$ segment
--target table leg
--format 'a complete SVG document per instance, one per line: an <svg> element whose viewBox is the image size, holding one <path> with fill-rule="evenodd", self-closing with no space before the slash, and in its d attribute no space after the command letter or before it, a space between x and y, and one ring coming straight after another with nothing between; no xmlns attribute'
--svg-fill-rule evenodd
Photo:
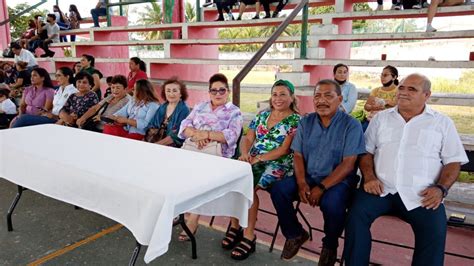
<svg viewBox="0 0 474 266"><path fill-rule="evenodd" d="M135 247L129 262L129 266L134 266L135 264L141 249L141 245L137 240L136 242L136 247Z"/></svg>
<svg viewBox="0 0 474 266"><path fill-rule="evenodd" d="M18 203L23 191L27 189L22 187L18 185L18 191L8 211L7 216L7 230L9 231L13 231L12 220L11 216L12 216L14 210L17 204Z"/></svg>
<svg viewBox="0 0 474 266"><path fill-rule="evenodd" d="M197 259L196 242L195 237L188 227L187 226L185 221L184 214L180 214L179 218L179 222L181 226L188 236L192 244L192 259Z"/></svg>

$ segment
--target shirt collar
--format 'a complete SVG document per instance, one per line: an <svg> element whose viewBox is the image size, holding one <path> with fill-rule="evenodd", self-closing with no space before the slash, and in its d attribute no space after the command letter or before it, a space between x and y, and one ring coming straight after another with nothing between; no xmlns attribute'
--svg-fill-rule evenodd
<svg viewBox="0 0 474 266"><path fill-rule="evenodd" d="M434 116L435 116L435 112L434 111L429 105L425 104L425 107L422 113L421 112L422 116L424 114L428 114ZM399 113L398 110L398 105L394 107L389 109L388 112L392 112L392 113L394 112Z"/></svg>
<svg viewBox="0 0 474 266"><path fill-rule="evenodd" d="M330 122L327 128L331 127L332 124L342 115L343 111L342 112L339 108L335 113L332 118L331 116ZM321 126L322 127L324 127L321 121L319 114L316 113L317 118L318 122Z"/></svg>

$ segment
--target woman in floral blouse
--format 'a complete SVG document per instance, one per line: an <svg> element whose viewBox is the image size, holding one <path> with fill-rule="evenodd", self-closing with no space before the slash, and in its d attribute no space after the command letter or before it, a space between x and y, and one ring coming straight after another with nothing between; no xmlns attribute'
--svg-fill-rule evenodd
<svg viewBox="0 0 474 266"><path fill-rule="evenodd" d="M256 237L254 233L259 203L259 199L256 192L260 189L267 190L274 182L283 178L288 175L292 175L293 167L293 154L290 149L291 143L300 118L296 105L293 84L286 80L278 80L273 84L269 110L265 110L258 114L249 126L249 130L242 142L241 149L242 155L238 158L251 164L254 177L254 186L255 186L253 203L249 211L249 216L248 227L244 230L240 229L238 220L234 218L231 219L232 223L231 227L222 242L222 247L226 249L234 248L231 253L232 258L238 260L246 259L255 249Z"/></svg>
<svg viewBox="0 0 474 266"><path fill-rule="evenodd" d="M91 89L94 84L94 78L89 74L85 72L80 72L76 77L76 85L78 92L70 96L59 113L59 119L57 124L72 126L76 127L76 123L78 119L82 117L82 115L88 111L88 109L97 104L99 101L97 94L92 91Z"/></svg>

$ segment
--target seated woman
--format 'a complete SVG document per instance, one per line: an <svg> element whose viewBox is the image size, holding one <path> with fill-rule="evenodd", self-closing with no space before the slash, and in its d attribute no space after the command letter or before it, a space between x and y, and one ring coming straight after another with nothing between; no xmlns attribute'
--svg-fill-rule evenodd
<svg viewBox="0 0 474 266"><path fill-rule="evenodd" d="M77 89L73 86L74 80L72 70L67 67L60 67L56 73L56 80L59 86L54 95L53 102L53 107L51 112L41 111L39 115L23 115L15 122L23 126L27 126L43 124L56 123L59 118L59 113L70 96L76 93Z"/></svg>
<svg viewBox="0 0 474 266"><path fill-rule="evenodd" d="M125 76L121 75L117 75L112 77L111 78L111 94L109 95L97 104L89 109L81 118L77 120L77 124L80 128L84 128L95 131L102 132L105 122L101 121L101 116L110 117L126 105L132 98L127 92L127 80Z"/></svg>
<svg viewBox="0 0 474 266"><path fill-rule="evenodd" d="M11 127L18 127L27 126L27 124L23 124L24 120L20 118L24 115L41 115L42 112L51 112L53 105L54 92L53 85L48 72L43 68L36 68L32 70L31 77L31 81L32 85L26 88L23 93L20 103L19 112L19 116L15 118L12 122Z"/></svg>
<svg viewBox="0 0 474 266"><path fill-rule="evenodd" d="M248 226L243 232L237 219L231 218L231 227L222 242L222 247L226 249L234 248L231 253L232 258L238 260L246 259L255 249L256 237L254 233L259 204L259 199L257 193L260 189L265 190L269 188L274 182L293 174L293 155L290 149L292 140L300 119L297 108L293 84L286 80L278 80L273 84L270 101L270 109L257 114L254 120L250 123L248 132L242 142L241 149L242 155L238 158L251 164L254 177L254 200L249 212L249 216Z"/></svg>
<svg viewBox="0 0 474 266"><path fill-rule="evenodd" d="M77 120L81 118L92 106L96 105L99 101L97 94L91 89L94 85L94 78L86 72L81 72L76 75L76 87L78 91L70 96L59 113L59 120L55 123L57 124L75 127L77 126Z"/></svg>
<svg viewBox="0 0 474 266"><path fill-rule="evenodd" d="M94 68L95 64L95 59L92 55L84 54L83 54L81 59L80 62L82 69L81 67L81 72L85 72L92 76L94 81L92 89L97 95L100 101L102 94L100 88L100 80L103 76L103 74L98 70Z"/></svg>
<svg viewBox="0 0 474 266"><path fill-rule="evenodd" d="M239 108L228 101L230 93L228 82L226 77L219 73L212 76L209 81L209 92L210 100L197 104L186 119L182 121L179 132L178 137L184 139L188 139L196 143L201 150L213 141L221 144L221 153L223 157L230 158L234 155L237 146L237 142L241 132L243 122L241 113ZM193 214L189 214L187 222L187 226L194 235L198 226L199 215ZM179 237L180 242L190 240L184 231L182 232Z"/></svg>
<svg viewBox="0 0 474 266"><path fill-rule="evenodd" d="M130 72L128 75L128 84L127 89L130 94L133 95L133 91L136 81L142 79L147 79L146 69L146 65L144 61L137 57L132 57L129 62L129 66Z"/></svg>
<svg viewBox="0 0 474 266"><path fill-rule="evenodd" d="M159 107L158 98L155 94L154 86L148 81L143 79L137 81L135 85L134 94L133 98L123 107L113 115L109 117L114 124L107 124L104 126L103 133L117 136L139 140L143 140L145 134L150 122L155 115L157 110Z"/></svg>
<svg viewBox="0 0 474 266"><path fill-rule="evenodd" d="M0 88L0 128L8 128L11 121L16 115L17 113L17 108L13 101L9 98L10 90L6 88Z"/></svg>
<svg viewBox="0 0 474 266"><path fill-rule="evenodd" d="M341 90L343 98L343 100L340 106L342 110L348 114L352 112L356 104L358 96L358 92L356 87L348 81L349 73L349 69L347 65L342 64L338 64L333 67L334 80L341 86Z"/></svg>
<svg viewBox="0 0 474 266"><path fill-rule="evenodd" d="M146 141L162 145L177 147L182 147L183 139L178 138L177 134L182 121L189 115L189 108L185 102L188 96L187 90L185 84L176 77L172 77L171 79L166 80L162 86L161 96L165 101L159 108L150 124L150 128L147 132Z"/></svg>

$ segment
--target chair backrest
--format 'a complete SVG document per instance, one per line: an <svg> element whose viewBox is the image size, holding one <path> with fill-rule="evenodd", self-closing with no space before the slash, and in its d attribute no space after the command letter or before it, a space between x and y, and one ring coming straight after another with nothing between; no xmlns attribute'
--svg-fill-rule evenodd
<svg viewBox="0 0 474 266"><path fill-rule="evenodd" d="M233 154L232 159L237 159L239 158L241 154L240 147L242 137L244 132L242 128L241 131L237 141L237 146L235 150L234 155Z"/></svg>

